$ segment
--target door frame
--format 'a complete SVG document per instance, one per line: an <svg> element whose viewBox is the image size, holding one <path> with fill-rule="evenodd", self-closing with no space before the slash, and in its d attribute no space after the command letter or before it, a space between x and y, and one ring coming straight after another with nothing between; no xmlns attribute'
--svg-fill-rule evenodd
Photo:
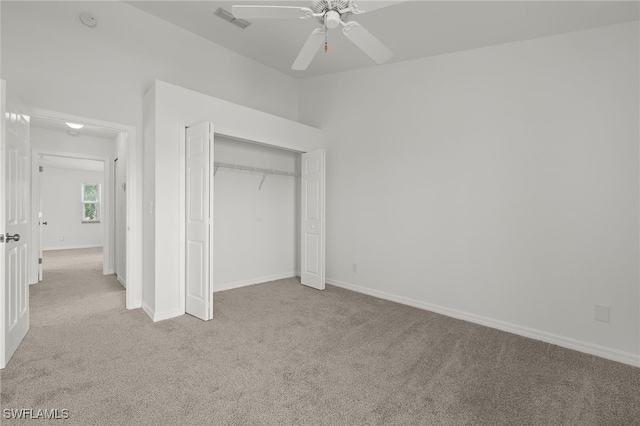
<svg viewBox="0 0 640 426"><path fill-rule="evenodd" d="M32 173L31 177L32 199L32 244L34 254L30 260L32 266L38 266L38 255L35 248L41 250L40 243L37 243L37 237L40 231L39 226L40 219L38 213L42 195L40 173L38 169L40 165L40 158L42 155L76 159L85 159L103 162L103 180L102 199L103 247L103 275L114 274L114 240L113 236L114 232L114 217L110 210L114 201L113 194L114 196L113 186L110 180L114 173L113 166L110 157L96 156L75 153L36 149L32 149ZM39 280L36 272L35 281L31 275L30 284L36 284ZM30 268L31 274L33 274L33 269Z"/></svg>
<svg viewBox="0 0 640 426"><path fill-rule="evenodd" d="M94 118L64 113L38 108L28 108L29 115L60 121L80 122L86 124L105 128L127 134L126 146L127 160L126 174L127 190L126 198L127 202L126 223L126 262L127 266L126 279L127 284L126 291L126 309L134 309L142 307L142 192L142 145L138 139L136 126L111 122ZM109 169L114 165L110 164Z"/></svg>

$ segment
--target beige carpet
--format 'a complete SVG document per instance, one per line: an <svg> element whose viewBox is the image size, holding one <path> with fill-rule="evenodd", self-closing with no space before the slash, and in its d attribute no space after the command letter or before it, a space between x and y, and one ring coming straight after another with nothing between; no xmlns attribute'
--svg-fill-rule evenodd
<svg viewBox="0 0 640 426"><path fill-rule="evenodd" d="M100 260L95 251L48 252L45 257L46 281L31 288L32 329L1 376L1 408L68 409L71 418L58 424L143 425L272 425L291 424L352 425L367 424L426 425L438 424L511 425L627 425L640 424L640 369L330 286L323 293L302 286L293 278L215 294L215 320L206 323L188 315L154 324L141 310L125 311L123 287L112 277L102 277Z"/></svg>

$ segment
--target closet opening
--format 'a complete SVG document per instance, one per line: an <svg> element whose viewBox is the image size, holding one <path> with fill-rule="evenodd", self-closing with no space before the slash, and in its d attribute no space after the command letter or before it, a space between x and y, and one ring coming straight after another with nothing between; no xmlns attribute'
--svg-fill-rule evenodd
<svg viewBox="0 0 640 426"><path fill-rule="evenodd" d="M213 292L286 278L300 276L300 175L301 153L249 142L234 140L214 134L214 204L213 227L214 232L213 251Z"/></svg>
<svg viewBox="0 0 640 426"><path fill-rule="evenodd" d="M185 129L184 150L184 218L183 222L184 242L184 291L180 301L186 312L204 320L213 319L213 293L276 280L298 277L297 282L320 290L324 289L324 150L305 153L284 148L231 138L213 132L213 123L203 123Z"/></svg>

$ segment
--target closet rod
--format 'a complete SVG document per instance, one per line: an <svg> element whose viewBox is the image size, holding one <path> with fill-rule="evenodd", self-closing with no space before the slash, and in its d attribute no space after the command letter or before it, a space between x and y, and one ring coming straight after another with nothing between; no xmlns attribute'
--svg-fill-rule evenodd
<svg viewBox="0 0 640 426"><path fill-rule="evenodd" d="M258 172L266 174L280 175L285 176L292 176L299 177L301 173L279 171L277 170L266 169L253 167L221 162L214 162L214 176L217 171L218 167L228 168L233 169Z"/></svg>

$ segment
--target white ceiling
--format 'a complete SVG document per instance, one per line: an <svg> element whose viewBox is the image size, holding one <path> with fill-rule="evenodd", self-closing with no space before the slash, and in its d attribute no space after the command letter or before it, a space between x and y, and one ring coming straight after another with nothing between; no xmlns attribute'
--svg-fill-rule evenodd
<svg viewBox="0 0 640 426"><path fill-rule="evenodd" d="M79 170L85 171L102 172L104 168L104 162L96 160L82 159L48 155L41 155L40 161L40 165L46 168L55 168Z"/></svg>
<svg viewBox="0 0 640 426"><path fill-rule="evenodd" d="M376 36L395 53L389 62L402 61L574 31L639 19L639 1L420 1L403 1L385 8L358 15L353 18ZM374 62L344 37L339 29L329 32L329 53L318 52L307 71L293 71L290 67L311 31L320 25L314 20L280 19L251 20L252 24L244 30L213 15L219 6L230 12L233 4L289 5L310 6L310 1L283 0L279 1L135 1L127 3L263 64L297 78L302 78L373 66ZM360 8L365 10L365 0L361 0Z"/></svg>
<svg viewBox="0 0 640 426"><path fill-rule="evenodd" d="M35 116L31 116L30 121L32 127L40 128L62 132L67 133L70 131L74 131L82 135L112 140L116 138L119 132L114 130L85 124L83 123L76 123L79 124L84 124L84 128L77 130L72 129L66 125L64 121Z"/></svg>

